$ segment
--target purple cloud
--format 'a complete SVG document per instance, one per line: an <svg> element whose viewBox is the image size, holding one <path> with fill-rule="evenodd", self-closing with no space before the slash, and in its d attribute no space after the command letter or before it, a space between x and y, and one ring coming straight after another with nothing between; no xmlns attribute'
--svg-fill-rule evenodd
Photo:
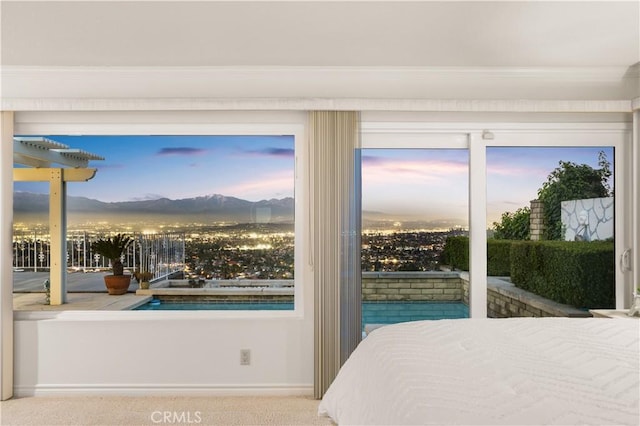
<svg viewBox="0 0 640 426"><path fill-rule="evenodd" d="M248 150L243 152L250 154L274 157L289 158L294 158L295 152L293 148L283 148L269 147L264 149L256 150Z"/></svg>
<svg viewBox="0 0 640 426"><path fill-rule="evenodd" d="M386 159L379 157L367 155L364 155L361 157L361 161L363 165L367 165L378 164L384 163L387 159Z"/></svg>
<svg viewBox="0 0 640 426"><path fill-rule="evenodd" d="M190 155L198 155L203 154L207 151L201 148L185 147L168 147L162 148L156 153L160 156L183 155L187 156Z"/></svg>
<svg viewBox="0 0 640 426"><path fill-rule="evenodd" d="M268 154L272 156L285 157L289 157L293 158L295 153L294 149L290 148L269 148L266 150Z"/></svg>

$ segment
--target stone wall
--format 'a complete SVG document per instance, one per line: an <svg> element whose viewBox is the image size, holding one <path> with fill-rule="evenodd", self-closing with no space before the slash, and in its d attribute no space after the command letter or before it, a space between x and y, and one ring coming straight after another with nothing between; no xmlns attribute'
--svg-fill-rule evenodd
<svg viewBox="0 0 640 426"><path fill-rule="evenodd" d="M511 283L502 279L488 277L487 288L487 316L491 318L530 317L591 317L589 312L580 310L570 306L561 304L547 299L516 287ZM469 280L468 273L461 274L463 293L463 302L468 305L469 304L468 295Z"/></svg>
<svg viewBox="0 0 640 426"><path fill-rule="evenodd" d="M537 241L542 240L543 233L544 229L544 209L543 202L539 200L532 200L530 203L530 239L533 241Z"/></svg>
<svg viewBox="0 0 640 426"><path fill-rule="evenodd" d="M362 301L462 301L463 294L462 283L459 273L453 272L363 272L362 277Z"/></svg>
<svg viewBox="0 0 640 426"><path fill-rule="evenodd" d="M469 307L469 272L363 272L362 277L362 301L411 301L462 302ZM487 315L492 318L519 317L591 317L588 312L554 302L516 287L508 281L493 277L487 277ZM250 289L250 284L245 288L231 288L223 286L196 289L186 288L166 288L170 284L166 282L155 284L148 290L137 290L138 294L150 295L167 300L183 300L187 297L203 300L251 301L261 300L282 301L293 301L293 281L274 282L272 287ZM449 313L442 312L440 318L446 318ZM397 316L412 315L409 311ZM452 307L442 309L456 309Z"/></svg>

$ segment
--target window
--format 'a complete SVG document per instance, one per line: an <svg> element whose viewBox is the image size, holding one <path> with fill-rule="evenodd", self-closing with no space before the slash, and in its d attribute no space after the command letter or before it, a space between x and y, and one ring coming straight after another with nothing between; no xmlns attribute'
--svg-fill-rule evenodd
<svg viewBox="0 0 640 426"><path fill-rule="evenodd" d="M301 185L296 173L296 145L301 143L296 134L256 134L244 135L141 135L45 136L51 140L102 156L106 159L90 163L99 170L92 181L68 184L67 215L67 292L106 292L102 277L110 267L110 261L94 252L91 242L120 232L134 239L121 258L127 275L148 271L152 288L138 292L159 301L162 309L294 310L296 272L301 250L296 248L296 237L302 225L296 223L301 211L296 205L295 196ZM42 292L48 269L48 184L15 181L14 204L14 292ZM136 292L139 284L132 279L129 292ZM185 305L186 301L210 302L206 305ZM155 302L143 308L159 309ZM38 294L31 294L31 298L43 298Z"/></svg>
<svg viewBox="0 0 640 426"><path fill-rule="evenodd" d="M532 294L563 305L566 312L574 316L587 315L586 309L615 307L615 224L614 148L609 146L577 147L487 147L487 204L489 228L488 271L504 290L514 295L524 306L513 303L511 298L489 289L489 313L493 316L546 316L552 314L552 304L528 304ZM534 245L522 245L523 240L539 241Z"/></svg>

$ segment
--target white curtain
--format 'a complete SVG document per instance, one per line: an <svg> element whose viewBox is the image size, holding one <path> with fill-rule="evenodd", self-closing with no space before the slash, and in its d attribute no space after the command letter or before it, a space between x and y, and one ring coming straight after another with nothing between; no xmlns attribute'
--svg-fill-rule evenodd
<svg viewBox="0 0 640 426"><path fill-rule="evenodd" d="M316 398L321 398L335 377L339 369L361 340L361 285L360 250L360 121L358 112L316 111L310 113L310 127L312 192L313 254L315 306L315 353L314 394Z"/></svg>

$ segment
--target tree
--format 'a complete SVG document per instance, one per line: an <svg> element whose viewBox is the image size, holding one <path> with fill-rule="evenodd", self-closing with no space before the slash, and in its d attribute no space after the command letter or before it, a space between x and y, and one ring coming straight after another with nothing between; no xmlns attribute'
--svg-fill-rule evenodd
<svg viewBox="0 0 640 426"><path fill-rule="evenodd" d="M578 165L572 162L560 161L559 166L550 173L546 181L538 191L538 199L544 203L544 238L548 240L558 240L563 239L563 233L561 219L561 202L569 200L605 197L613 195L607 180L612 176L609 162L602 150L599 154L599 168L595 169L585 164Z"/></svg>
<svg viewBox="0 0 640 426"><path fill-rule="evenodd" d="M520 240L528 240L530 235L530 210L527 206L519 209L515 213L507 212L503 213L501 217L501 222L494 222L494 238L497 239Z"/></svg>

